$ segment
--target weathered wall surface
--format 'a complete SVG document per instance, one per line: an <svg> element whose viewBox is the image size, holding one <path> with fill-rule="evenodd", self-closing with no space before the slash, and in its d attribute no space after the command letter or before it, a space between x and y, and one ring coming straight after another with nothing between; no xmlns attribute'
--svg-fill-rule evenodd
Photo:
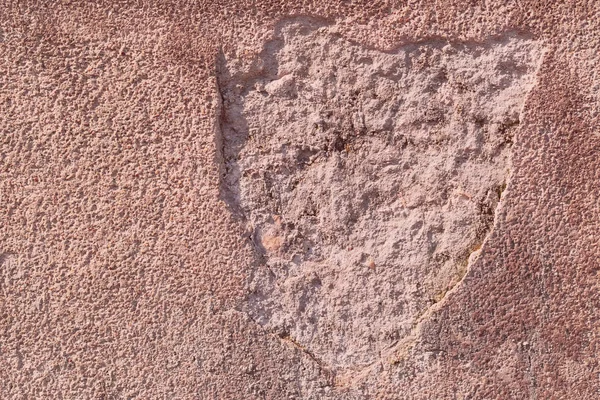
<svg viewBox="0 0 600 400"><path fill-rule="evenodd" d="M600 211L600 136L598 126L600 7L594 2L516 1L347 2L343 1L269 2L104 1L80 3L3 2L0 24L0 398L34 398L310 398L353 399L598 398Z"/></svg>
<svg viewBox="0 0 600 400"><path fill-rule="evenodd" d="M263 263L253 270L246 308L252 319L278 335L296 341L331 369L359 369L377 362L385 352L407 337L421 316L464 277L470 253L479 249L492 227L496 207L509 178L511 148L527 94L532 89L542 52L537 42L515 35L494 38L481 43L453 44L438 41L412 44L387 53L366 49L338 37L331 27L303 17L279 22L274 39L266 43L261 55L244 71L224 60L218 71L219 90L222 95L223 120L220 129L224 166L223 195L233 212L245 222Z"/></svg>

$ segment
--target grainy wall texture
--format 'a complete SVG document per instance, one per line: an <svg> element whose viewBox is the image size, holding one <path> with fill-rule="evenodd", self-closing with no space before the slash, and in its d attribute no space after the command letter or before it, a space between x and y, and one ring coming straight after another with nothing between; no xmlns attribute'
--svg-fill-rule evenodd
<svg viewBox="0 0 600 400"><path fill-rule="evenodd" d="M600 127L600 3L593 1L258 1L2 1L0 5L0 399L595 399L600 397Z"/></svg>

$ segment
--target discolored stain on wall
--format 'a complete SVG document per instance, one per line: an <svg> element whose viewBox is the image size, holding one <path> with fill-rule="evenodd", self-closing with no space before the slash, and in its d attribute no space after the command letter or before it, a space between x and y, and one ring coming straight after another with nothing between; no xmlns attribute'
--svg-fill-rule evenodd
<svg viewBox="0 0 600 400"><path fill-rule="evenodd" d="M294 18L280 23L260 54L243 60L222 53L218 67L218 84L222 96L219 146L223 163L222 196L246 227L261 261L251 275L245 311L254 321L282 338L289 338L323 365L333 370L352 369L372 364L394 345L408 336L420 318L465 276L470 255L476 255L494 224L494 213L510 175L511 150L524 103L535 82L536 70L542 56L542 44L525 34L510 31L482 42L456 42L440 39L405 44L390 53L364 47L337 35L335 26L307 18Z"/></svg>

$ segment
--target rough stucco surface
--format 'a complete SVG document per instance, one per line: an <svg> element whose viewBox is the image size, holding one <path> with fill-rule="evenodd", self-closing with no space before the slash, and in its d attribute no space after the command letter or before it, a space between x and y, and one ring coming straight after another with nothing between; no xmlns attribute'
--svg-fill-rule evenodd
<svg viewBox="0 0 600 400"><path fill-rule="evenodd" d="M0 19L0 398L182 398L447 399L597 398L600 391L599 343L600 171L599 97L600 7L596 2L489 1L355 2L333 1L183 2L3 2ZM439 63L449 66L448 81L421 98L423 81L405 82L425 105L439 101L441 115L409 131L402 113L394 113L389 131L419 136L445 121L438 131L453 139L458 131L476 137L478 129L492 135L505 120L493 107L518 107L518 124L511 122L511 142L504 153L511 172L482 179L481 190L509 178L499 200L487 199L495 215L480 249L457 280L448 275L430 305L424 292L412 292L408 301L415 305L404 333L379 352L360 346L366 327L327 328L327 316L336 315L335 291L311 292L307 308L319 306L328 313L313 322L293 308L303 286L274 271L279 287L257 298L257 290L268 288L264 270L290 261L289 223L301 198L290 195L286 213L272 210L273 204L252 203L253 181L238 180L239 197L232 196L230 112L241 97L250 126L272 111L260 94L279 96L282 116L292 109L313 110L306 97L324 88L346 94L344 87L322 75L301 75L302 60L293 58L311 49L290 47L290 54L264 52L295 18L307 19L325 29L322 40L335 36L339 52L350 48L383 58L428 47L432 55L447 44L469 54L440 56L418 76L428 80ZM528 87L502 99L487 86L495 75L476 63L470 49L494 40L505 44L518 37L512 61L529 60L511 76ZM366 157L383 148L378 113L365 113L365 132L333 149L330 158L300 158L301 173L316 183L320 169L332 169L334 156L359 169L358 150ZM246 70L256 59L284 61L299 61L289 67L293 78L238 94L226 74ZM392 307L361 313L378 287L367 284L343 294L348 320L379 328L397 318ZM285 272L299 277L311 268L337 285L363 277L335 278L326 260L346 238L317 220L314 227L330 235L320 259L302 261L303 270ZM372 274L384 284L390 276L376 252L386 248L364 240L371 253L351 254L339 261L345 273ZM489 107L486 121L457 113L442 95L455 102ZM264 171L281 163L272 147L284 132L263 129L271 137L260 165ZM463 86L452 86L454 64L485 72L482 81L467 73ZM369 360L360 360L322 338L337 333ZM350 103L343 117L323 121L345 133L355 111ZM237 168L252 166L253 141L244 139ZM450 198L457 204L478 196L450 182ZM314 138L294 137L301 145L334 137L325 129ZM374 87L357 79L363 107ZM321 185L347 190L349 181L327 179ZM436 163L439 155L417 157L419 169ZM351 81L359 62L353 61L339 72ZM323 49L318 57L335 66L333 53ZM267 68L257 78L274 82L277 77ZM415 105L398 102L398 109L412 115ZM319 89L302 89L311 80L323 83ZM391 189L391 174L376 190ZM399 161L413 150L389 155ZM393 226L403 227L403 217L397 216ZM504 156L486 160L496 166ZM261 320L267 309L276 316Z"/></svg>

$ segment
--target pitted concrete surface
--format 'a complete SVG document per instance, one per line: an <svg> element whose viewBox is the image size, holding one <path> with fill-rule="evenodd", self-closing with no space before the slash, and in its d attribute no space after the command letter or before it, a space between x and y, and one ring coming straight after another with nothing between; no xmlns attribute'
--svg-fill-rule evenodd
<svg viewBox="0 0 600 400"><path fill-rule="evenodd" d="M600 183L599 104L600 6L595 2L488 1L356 2L335 1L197 2L172 0L39 3L4 2L0 20L0 398L337 399L508 399L539 398L596 399L600 390L598 354ZM447 162L458 154L467 154L461 166ZM449 259L436 264L435 255L446 251ZM235 127L237 112L248 126ZM320 200L307 208L309 193ZM310 65L328 66L318 73ZM290 151L279 152L284 141Z"/></svg>

